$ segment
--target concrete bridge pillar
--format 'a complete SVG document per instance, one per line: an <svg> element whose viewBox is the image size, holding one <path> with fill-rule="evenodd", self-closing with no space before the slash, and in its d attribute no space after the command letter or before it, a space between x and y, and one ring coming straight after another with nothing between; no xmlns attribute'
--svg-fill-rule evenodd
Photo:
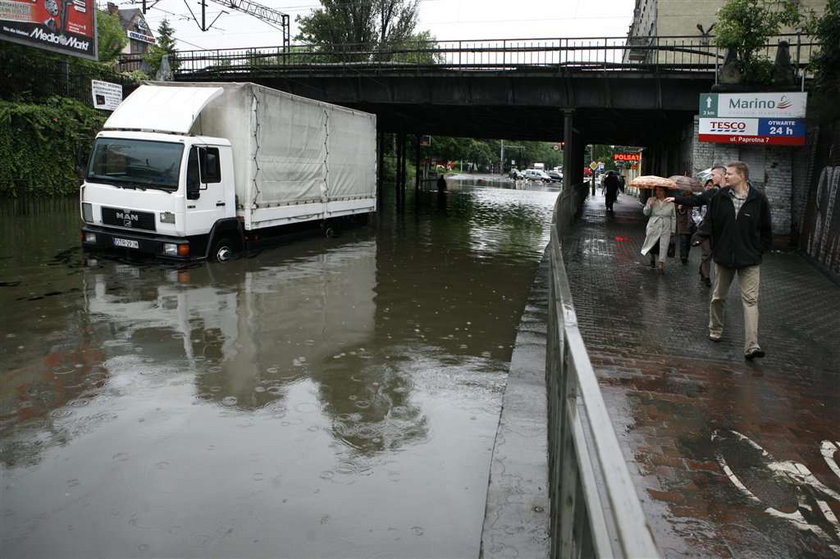
<svg viewBox="0 0 840 559"><path fill-rule="evenodd" d="M381 129L378 129L376 142L377 156L376 190L377 192L377 214L381 213L384 189L383 187L384 183L383 179L384 171L384 156L385 134Z"/></svg>
<svg viewBox="0 0 840 559"><path fill-rule="evenodd" d="M564 111L564 161L563 165L564 185L575 185L583 182L583 160L585 147L581 139L579 131L574 128L574 115L575 111L571 108Z"/></svg>
<svg viewBox="0 0 840 559"><path fill-rule="evenodd" d="M407 157L406 150L406 132L402 130L397 133L396 140L396 175L395 179L396 199L396 207L398 213L404 213L405 209L406 181L406 161Z"/></svg>

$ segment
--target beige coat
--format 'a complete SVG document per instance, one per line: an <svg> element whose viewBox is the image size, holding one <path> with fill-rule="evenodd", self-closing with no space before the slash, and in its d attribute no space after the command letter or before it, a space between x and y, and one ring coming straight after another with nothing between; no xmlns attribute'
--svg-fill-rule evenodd
<svg viewBox="0 0 840 559"><path fill-rule="evenodd" d="M667 255L667 251L670 240L670 236L675 233L676 227L676 216L675 205L670 202L666 202L655 199L651 206L646 205L643 209L644 215L649 216L646 229L646 236L640 253L646 256L659 240L659 256L660 260L664 260Z"/></svg>

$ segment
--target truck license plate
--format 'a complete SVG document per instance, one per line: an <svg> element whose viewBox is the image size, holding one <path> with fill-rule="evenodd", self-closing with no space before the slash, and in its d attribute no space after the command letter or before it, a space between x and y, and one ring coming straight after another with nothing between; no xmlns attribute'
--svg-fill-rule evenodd
<svg viewBox="0 0 840 559"><path fill-rule="evenodd" d="M137 249L139 248L139 241L135 240L124 239L118 238L114 238L113 241L114 246L130 248Z"/></svg>

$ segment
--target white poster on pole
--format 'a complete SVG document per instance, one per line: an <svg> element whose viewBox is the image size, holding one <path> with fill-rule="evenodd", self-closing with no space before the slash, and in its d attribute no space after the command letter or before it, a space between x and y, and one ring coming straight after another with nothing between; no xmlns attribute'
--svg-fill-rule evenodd
<svg viewBox="0 0 840 559"><path fill-rule="evenodd" d="M114 111L123 99L122 85L113 83L95 80L91 80L91 88L94 108L99 109Z"/></svg>

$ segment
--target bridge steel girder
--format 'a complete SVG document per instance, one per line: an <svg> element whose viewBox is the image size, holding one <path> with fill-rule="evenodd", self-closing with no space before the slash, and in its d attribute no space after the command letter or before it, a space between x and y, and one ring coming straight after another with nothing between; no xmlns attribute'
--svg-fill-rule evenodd
<svg viewBox="0 0 840 559"><path fill-rule="evenodd" d="M514 76L504 73L457 71L438 71L421 75L413 72L383 75L345 72L331 75L308 72L273 71L269 68L259 68L258 73L230 75L231 80L248 80L295 94L376 113L381 131L464 137L556 141L564 138L564 110L573 110L579 141L589 143L652 146L690 122L697 111L699 94L712 90L714 75L685 73L665 74L620 72L534 73ZM225 74L203 75L204 81L224 81ZM195 75L178 77L196 79Z"/></svg>

